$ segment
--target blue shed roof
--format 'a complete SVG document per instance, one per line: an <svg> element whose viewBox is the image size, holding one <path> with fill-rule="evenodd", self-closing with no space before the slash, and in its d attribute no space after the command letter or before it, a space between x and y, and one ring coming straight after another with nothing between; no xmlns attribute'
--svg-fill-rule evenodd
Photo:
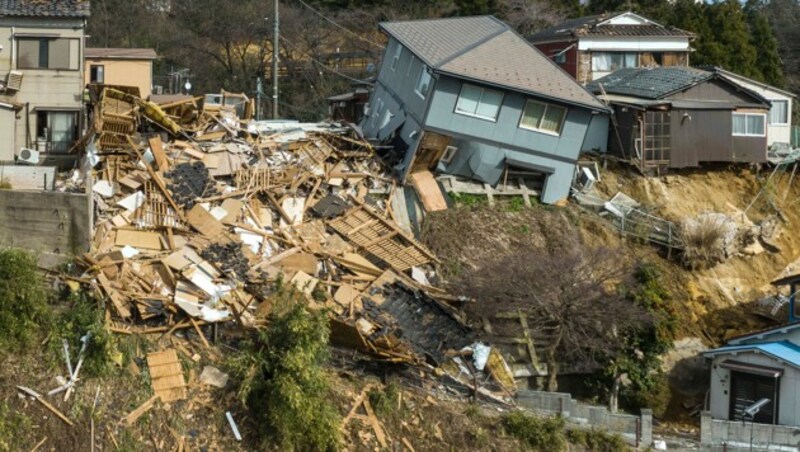
<svg viewBox="0 0 800 452"><path fill-rule="evenodd" d="M788 341L778 341L776 342L770 342L754 344L726 346L704 352L704 356L713 356L732 353L741 352L753 351L764 354L797 368L800 368L800 346Z"/></svg>

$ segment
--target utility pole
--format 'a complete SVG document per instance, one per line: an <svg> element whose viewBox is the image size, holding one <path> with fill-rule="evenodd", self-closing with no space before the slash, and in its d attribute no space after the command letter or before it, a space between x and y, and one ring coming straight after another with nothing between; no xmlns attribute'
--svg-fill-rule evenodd
<svg viewBox="0 0 800 452"><path fill-rule="evenodd" d="M273 93L273 98L272 119L278 119L278 92L278 65L279 43L279 0L273 0L274 6L274 22L273 51L272 59Z"/></svg>

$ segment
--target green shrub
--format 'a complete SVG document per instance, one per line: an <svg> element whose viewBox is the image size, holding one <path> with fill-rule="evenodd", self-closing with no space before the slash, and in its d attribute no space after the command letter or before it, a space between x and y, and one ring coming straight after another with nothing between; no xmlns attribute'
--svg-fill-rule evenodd
<svg viewBox="0 0 800 452"><path fill-rule="evenodd" d="M42 327L48 327L51 322L51 311L48 302L50 295L39 272L36 259L32 254L16 249L0 250L0 332L0 346L13 350L30 343Z"/></svg>
<svg viewBox="0 0 800 452"><path fill-rule="evenodd" d="M288 308L277 310L271 315L269 325L251 342L246 343L237 357L230 359L226 365L241 382L239 394L251 414L254 427L263 441L263 448L277 447L282 450L337 450L340 445L340 416L330 401L330 390L328 378L322 366L328 352L329 326L325 312L307 310L302 295L293 289L278 294L280 299L294 301Z"/></svg>
<svg viewBox="0 0 800 452"><path fill-rule="evenodd" d="M611 452L630 451L631 449L624 441L622 437L617 434L613 434L600 430L593 429L589 430L577 429L567 430L566 437L571 444L581 446L590 451L597 452Z"/></svg>
<svg viewBox="0 0 800 452"><path fill-rule="evenodd" d="M541 418L527 415L519 411L515 411L503 417L502 422L504 429L509 435L518 439L526 443L535 450L553 452L566 450L567 446L567 441L565 433L565 421L562 417Z"/></svg>
<svg viewBox="0 0 800 452"><path fill-rule="evenodd" d="M63 348L62 341L66 340L69 345L73 366L77 364L78 356L81 345L81 338L89 334L80 376L93 377L107 375L113 370L111 356L116 349L111 335L104 326L104 306L90 294L82 291L67 294L65 309L57 316L50 344L59 362L63 362Z"/></svg>
<svg viewBox="0 0 800 452"><path fill-rule="evenodd" d="M19 440L29 435L33 425L32 420L17 410L10 408L7 402L0 402L0 451L4 451L19 450L20 445Z"/></svg>
<svg viewBox="0 0 800 452"><path fill-rule="evenodd" d="M368 395L370 403L376 414L381 417L387 417L392 415L396 412L398 401L400 394L400 387L396 382L392 381L381 389L375 388L369 391Z"/></svg>

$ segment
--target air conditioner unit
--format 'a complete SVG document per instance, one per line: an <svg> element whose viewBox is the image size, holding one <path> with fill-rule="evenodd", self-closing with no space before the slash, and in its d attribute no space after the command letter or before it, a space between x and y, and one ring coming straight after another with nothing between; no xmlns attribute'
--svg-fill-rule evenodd
<svg viewBox="0 0 800 452"><path fill-rule="evenodd" d="M10 71L7 77L6 85L6 89L9 90L20 91L23 77L23 73L19 71Z"/></svg>
<svg viewBox="0 0 800 452"><path fill-rule="evenodd" d="M164 91L164 87L161 85L154 85L152 90L153 94L158 95L162 95Z"/></svg>
<svg viewBox="0 0 800 452"><path fill-rule="evenodd" d="M21 148L21 149L18 155L18 163L22 163L32 165L37 165L40 161L39 157L40 155L39 151L31 149L25 148Z"/></svg>

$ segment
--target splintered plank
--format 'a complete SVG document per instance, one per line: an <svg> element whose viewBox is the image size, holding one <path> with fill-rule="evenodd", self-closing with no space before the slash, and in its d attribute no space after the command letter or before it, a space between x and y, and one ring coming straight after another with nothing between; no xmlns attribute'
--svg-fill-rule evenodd
<svg viewBox="0 0 800 452"><path fill-rule="evenodd" d="M156 395L165 403L186 398L186 385L183 374L182 367L178 359L177 352L173 349L147 354L147 361L150 371L151 381L151 385Z"/></svg>
<svg viewBox="0 0 800 452"><path fill-rule="evenodd" d="M424 208L428 212L432 212L444 210L448 208L446 201L443 196L442 191L433 176L431 172L426 170L413 173L411 176L412 183L419 196Z"/></svg>
<svg viewBox="0 0 800 452"><path fill-rule="evenodd" d="M401 273L414 267L423 265L432 261L438 262L435 256L420 243L400 229L397 225L369 206L362 204L330 222L330 227L366 252L371 261L378 264L391 267Z"/></svg>

